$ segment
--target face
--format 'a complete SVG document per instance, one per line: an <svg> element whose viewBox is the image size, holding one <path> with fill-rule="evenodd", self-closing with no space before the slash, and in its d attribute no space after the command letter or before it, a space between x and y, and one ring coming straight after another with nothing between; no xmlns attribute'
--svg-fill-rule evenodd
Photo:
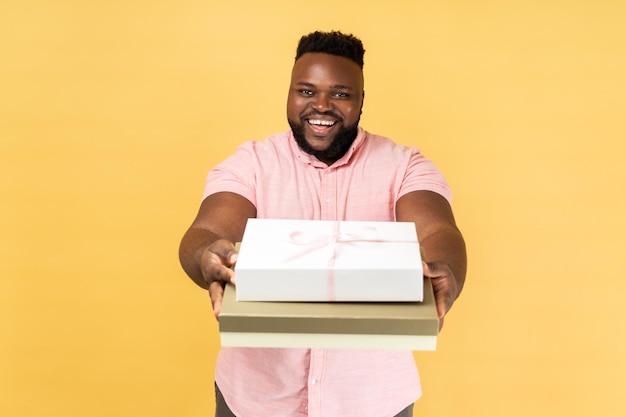
<svg viewBox="0 0 626 417"><path fill-rule="evenodd" d="M360 66L348 58L321 53L306 53L297 60L293 68L287 106L287 117L297 142L304 151L313 155L322 161L330 165L345 154L356 137L363 101L363 75Z"/></svg>

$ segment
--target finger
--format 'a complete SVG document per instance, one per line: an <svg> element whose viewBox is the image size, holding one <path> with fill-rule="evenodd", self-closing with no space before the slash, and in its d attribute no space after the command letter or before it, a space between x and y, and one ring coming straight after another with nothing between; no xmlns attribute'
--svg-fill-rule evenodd
<svg viewBox="0 0 626 417"><path fill-rule="evenodd" d="M436 297L436 306L439 322L439 332L442 329L445 317L449 308L448 308L446 300L447 297L443 297L439 296L441 297Z"/></svg>
<svg viewBox="0 0 626 417"><path fill-rule="evenodd" d="M222 300L220 298L218 301L217 299L213 305L213 310L215 318L219 321L219 315L221 311Z"/></svg>
<svg viewBox="0 0 626 417"><path fill-rule="evenodd" d="M219 264L221 265L214 265L214 272L213 276L219 281L223 283L227 283L231 282L234 283L234 272L232 268L226 266Z"/></svg>
<svg viewBox="0 0 626 417"><path fill-rule="evenodd" d="M448 304L446 299L447 297L443 296L445 297L441 297L437 298L437 301L436 306L439 319L442 320L447 312L447 304Z"/></svg>
<svg viewBox="0 0 626 417"><path fill-rule="evenodd" d="M426 277L432 278L436 278L440 277L445 274L445 271L441 269L441 268L438 264L434 263L430 263L422 262L423 266L423 275Z"/></svg>
<svg viewBox="0 0 626 417"><path fill-rule="evenodd" d="M221 282L215 281L209 285L209 293L211 300L215 317L218 318L221 308L223 297L224 292L224 288Z"/></svg>
<svg viewBox="0 0 626 417"><path fill-rule="evenodd" d="M422 261L423 273L424 276L428 277L432 276L432 273L428 264L424 261Z"/></svg>
<svg viewBox="0 0 626 417"><path fill-rule="evenodd" d="M216 247L214 250L215 252L221 259L226 266L231 267L235 264L237 259L238 253L234 245L229 241L223 239L216 242Z"/></svg>
<svg viewBox="0 0 626 417"><path fill-rule="evenodd" d="M227 282L231 282L234 274L231 268L225 265L219 255L208 250L203 253L201 260L202 271L203 277L207 283L211 284L214 281Z"/></svg>
<svg viewBox="0 0 626 417"><path fill-rule="evenodd" d="M423 275L432 278L437 278L445 276L449 274L447 266L441 264L436 262L427 263L422 261L423 269Z"/></svg>
<svg viewBox="0 0 626 417"><path fill-rule="evenodd" d="M233 284L236 284L236 275L234 272L234 267L237 261L238 256L238 252L232 252L229 256L228 260L229 268L231 272L229 274L229 282Z"/></svg>
<svg viewBox="0 0 626 417"><path fill-rule="evenodd" d="M238 254L234 249L228 253L227 258L226 258L229 265L229 266L233 266L236 264L238 256Z"/></svg>
<svg viewBox="0 0 626 417"><path fill-rule="evenodd" d="M442 318L446 315L453 303L452 292L448 282L445 278L431 278L431 283L432 283L435 296L437 312L439 317Z"/></svg>

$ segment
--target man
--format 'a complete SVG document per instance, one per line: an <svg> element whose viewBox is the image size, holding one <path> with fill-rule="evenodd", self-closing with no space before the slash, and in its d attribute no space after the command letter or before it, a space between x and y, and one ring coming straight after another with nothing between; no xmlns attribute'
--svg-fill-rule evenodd
<svg viewBox="0 0 626 417"><path fill-rule="evenodd" d="M363 59L364 50L360 39L338 32L315 32L301 38L297 50L287 101L287 115L291 131L268 137L264 142L247 142L208 174L204 198L196 218L181 241L180 256L182 267L196 283L209 291L215 315L219 315L225 283L234 280L231 268L238 258L233 243L241 241L247 218L267 218L414 222L425 255L424 274L433 281L439 317L441 321L461 291L466 271L466 255L464 241L456 225L450 205L451 192L441 173L417 149L396 144L389 139L368 133L358 126L364 99ZM413 403L421 394L419 378L411 351L222 348L217 358L216 377L217 416L260 417L318 416L323 417L378 417L411 416Z"/></svg>

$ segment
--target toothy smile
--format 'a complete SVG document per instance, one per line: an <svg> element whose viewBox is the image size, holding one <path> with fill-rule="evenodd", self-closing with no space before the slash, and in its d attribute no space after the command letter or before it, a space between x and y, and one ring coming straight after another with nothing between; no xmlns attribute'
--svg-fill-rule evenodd
<svg viewBox="0 0 626 417"><path fill-rule="evenodd" d="M311 125L318 126L327 126L329 127L334 125L335 123L336 125L336 121L324 120L319 120L311 119L306 121Z"/></svg>

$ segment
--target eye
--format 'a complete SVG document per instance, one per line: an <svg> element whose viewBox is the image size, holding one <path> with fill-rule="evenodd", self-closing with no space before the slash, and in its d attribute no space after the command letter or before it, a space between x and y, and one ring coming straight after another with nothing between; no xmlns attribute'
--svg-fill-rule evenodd
<svg viewBox="0 0 626 417"><path fill-rule="evenodd" d="M342 92L335 92L334 94L333 92L333 97L341 99L349 98L350 96L349 94Z"/></svg>
<svg viewBox="0 0 626 417"><path fill-rule="evenodd" d="M301 89L300 88L299 93L306 96L312 96L314 94L313 91L306 89Z"/></svg>

